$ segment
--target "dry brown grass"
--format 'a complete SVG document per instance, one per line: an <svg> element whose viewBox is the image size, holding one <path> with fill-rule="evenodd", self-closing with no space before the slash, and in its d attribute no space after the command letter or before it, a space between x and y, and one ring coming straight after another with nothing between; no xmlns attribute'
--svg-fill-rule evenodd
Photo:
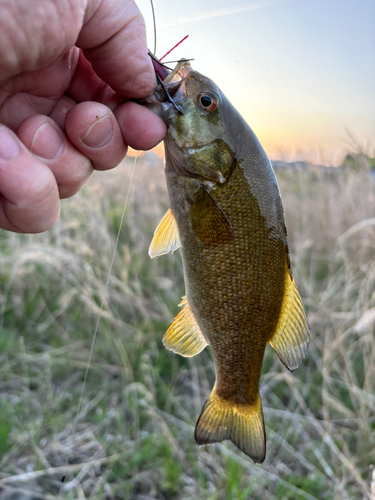
<svg viewBox="0 0 375 500"><path fill-rule="evenodd" d="M198 449L193 440L194 424L213 382L214 371L209 349L189 361L164 350L161 337L177 310L177 303L184 292L180 260L177 254L150 261L146 252L155 226L168 205L162 169L143 160L138 163L107 291L105 287L130 176L131 161L110 174L94 178L81 194L63 204L62 218L50 232L32 237L2 233L0 241L0 319L2 326L0 337L0 499L10 498L11 494L32 498L58 498L71 499L206 499L219 500L276 499L370 499L372 469L375 464L375 184L367 169L335 171L317 169L277 171L285 208L294 274L307 308L312 334L309 352L301 367L293 374L286 371L270 348L266 354L261 382L268 442L267 460L262 467L256 466L230 443ZM92 338L102 302L102 319L77 424L73 433ZM65 483L61 485L62 470L66 473Z"/></svg>

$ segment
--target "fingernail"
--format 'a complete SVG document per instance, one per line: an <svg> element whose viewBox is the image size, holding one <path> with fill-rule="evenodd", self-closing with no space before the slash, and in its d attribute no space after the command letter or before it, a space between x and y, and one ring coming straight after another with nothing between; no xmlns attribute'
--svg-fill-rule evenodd
<svg viewBox="0 0 375 500"><path fill-rule="evenodd" d="M112 138L113 132L112 118L108 115L105 115L90 126L86 133L79 139L86 145L93 148L100 148L108 144Z"/></svg>
<svg viewBox="0 0 375 500"><path fill-rule="evenodd" d="M45 123L39 127L35 133L30 150L34 154L42 158L49 159L54 159L60 156L64 149L65 145L64 141L62 137L59 133L50 123Z"/></svg>
<svg viewBox="0 0 375 500"><path fill-rule="evenodd" d="M0 127L0 157L4 160L10 160L16 157L20 150L20 146L17 140L14 135L8 129L4 127Z"/></svg>

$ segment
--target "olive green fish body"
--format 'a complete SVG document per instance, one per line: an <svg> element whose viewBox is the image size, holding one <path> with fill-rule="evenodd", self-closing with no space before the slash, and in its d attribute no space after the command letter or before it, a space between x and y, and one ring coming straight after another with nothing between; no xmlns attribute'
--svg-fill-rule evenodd
<svg viewBox="0 0 375 500"><path fill-rule="evenodd" d="M257 395L261 366L265 347L275 330L282 303L284 291L284 268L287 273L285 245L281 239L269 238L269 231L265 218L260 211L258 202L251 192L241 165L236 165L230 179L223 185L210 192L230 222L231 228L227 226L226 220L204 191L199 192L195 203L181 200L180 193L184 192L185 180L173 173L167 173L167 182L172 210L176 218L180 235L185 277L187 299L194 315L213 352L217 376L216 389L219 394L238 402L253 399ZM201 215L207 210L207 215Z"/></svg>
<svg viewBox="0 0 375 500"><path fill-rule="evenodd" d="M257 462L263 462L265 455L265 437L262 410L258 387L265 347L269 341L285 365L292 369L296 368L304 356L308 343L308 329L305 313L291 274L282 204L274 172L261 146L252 131L214 83L192 70L185 64L180 71L182 82L173 88L173 77L170 85L179 111L168 106L163 115L169 127L166 142L166 176L171 209L156 231L150 250L152 257L181 245L186 289L182 310L166 333L164 343L168 348L185 356L195 355L209 343L212 350L216 374L216 383L198 421L195 436L199 445L229 439ZM213 109L202 108L202 94L204 104L214 101ZM169 235L169 243L160 243L161 235Z"/></svg>

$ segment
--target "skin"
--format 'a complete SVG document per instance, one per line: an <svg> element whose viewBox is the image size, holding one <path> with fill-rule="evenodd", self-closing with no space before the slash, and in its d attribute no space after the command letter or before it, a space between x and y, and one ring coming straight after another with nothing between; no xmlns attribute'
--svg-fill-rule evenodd
<svg viewBox="0 0 375 500"><path fill-rule="evenodd" d="M0 4L0 227L9 231L35 233L49 229L59 217L60 199L74 195L86 181L94 169L105 170L115 167L125 155L128 145L136 149L150 149L163 139L167 130L164 121L148 110L128 99L148 96L156 84L153 68L147 53L144 21L135 3L131 0L3 0Z"/></svg>

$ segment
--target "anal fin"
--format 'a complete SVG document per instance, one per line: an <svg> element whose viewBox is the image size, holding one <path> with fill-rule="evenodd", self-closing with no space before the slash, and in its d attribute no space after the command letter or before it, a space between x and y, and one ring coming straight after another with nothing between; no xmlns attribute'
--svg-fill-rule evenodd
<svg viewBox="0 0 375 500"><path fill-rule="evenodd" d="M292 371L297 368L305 356L309 343L310 334L305 309L295 283L290 273L286 270L286 277L284 297L280 315L275 334L272 337L269 342L285 366Z"/></svg>
<svg viewBox="0 0 375 500"><path fill-rule="evenodd" d="M163 338L163 342L166 348L185 357L193 357L204 349L208 343L201 331L196 321L185 296L182 300L179 305L182 309L178 314L175 319L166 332Z"/></svg>
<svg viewBox="0 0 375 500"><path fill-rule="evenodd" d="M168 253L169 251L173 252L181 246L177 224L176 220L170 207L159 223L154 233L154 235L149 248L149 254L151 258Z"/></svg>

